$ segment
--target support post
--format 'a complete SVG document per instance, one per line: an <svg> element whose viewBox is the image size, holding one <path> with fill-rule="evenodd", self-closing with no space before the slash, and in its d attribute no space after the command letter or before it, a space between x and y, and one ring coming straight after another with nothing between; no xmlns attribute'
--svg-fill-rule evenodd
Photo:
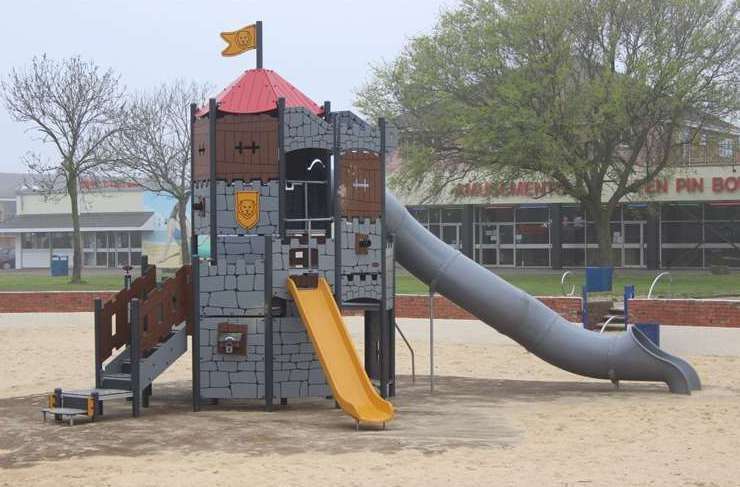
<svg viewBox="0 0 740 487"><path fill-rule="evenodd" d="M273 358L273 331L272 308L272 293L273 289L272 276L273 271L272 254L272 236L269 235L264 237L264 323L264 377L265 385L264 389L265 399L265 407L267 411L273 411L273 398L274 394L273 387L273 367L274 363Z"/></svg>
<svg viewBox="0 0 740 487"><path fill-rule="evenodd" d="M333 197L334 237L335 280L334 287L335 300L341 308L342 302L342 276L341 272L342 266L342 212L341 199L339 195L339 190L341 182L341 144L340 119L335 114L331 117L333 132L333 156L334 160L333 169L333 186L332 191Z"/></svg>
<svg viewBox="0 0 740 487"><path fill-rule="evenodd" d="M141 324L140 309L140 302L138 298L133 298L130 303L130 310L131 322L130 331L131 335L130 339L131 379L131 389L133 394L132 401L132 413L133 417L140 417L141 401L140 372L140 359L141 355L140 344L140 328Z"/></svg>
<svg viewBox="0 0 740 487"><path fill-rule="evenodd" d="M211 265L217 265L217 228L218 224L217 215L217 187L216 164L216 129L217 113L218 109L216 99L212 97L209 101L209 167L210 189L210 249L210 261Z"/></svg>
<svg viewBox="0 0 740 487"><path fill-rule="evenodd" d="M429 289L429 312L430 334L430 392L434 393L434 301L435 287L433 282Z"/></svg>
<svg viewBox="0 0 740 487"><path fill-rule="evenodd" d="M191 355L192 361L192 403L193 411L197 412L201 410L200 389L200 288L200 260L197 254L193 253L191 259L192 291L192 307L192 351Z"/></svg>
<svg viewBox="0 0 740 487"><path fill-rule="evenodd" d="M100 327L101 329L102 300L99 296L94 299L94 340L95 384L95 388L102 388L102 371L101 348L101 343L102 339Z"/></svg>
<svg viewBox="0 0 740 487"><path fill-rule="evenodd" d="M256 69L263 69L263 25L262 21L257 21L256 24Z"/></svg>
<svg viewBox="0 0 740 487"><path fill-rule="evenodd" d="M385 398L389 397L390 367L390 341L389 318L387 306L387 281L386 256L388 243L386 233L385 210L385 174L386 152L386 123L385 119L381 117L378 121L380 136L380 180L382 185L381 200L381 258L381 290L380 321L381 331L380 336L381 366L380 382L381 388L381 395Z"/></svg>
<svg viewBox="0 0 740 487"><path fill-rule="evenodd" d="M287 173L285 149L285 98L280 97L277 101L278 123L278 153L279 175L279 232L280 238L285 238L286 197L285 188Z"/></svg>
<svg viewBox="0 0 740 487"><path fill-rule="evenodd" d="M550 239L551 243L550 256L551 269L562 269L562 253L561 210L561 206L558 204L551 204L549 208L550 212L550 216L549 220L550 224Z"/></svg>

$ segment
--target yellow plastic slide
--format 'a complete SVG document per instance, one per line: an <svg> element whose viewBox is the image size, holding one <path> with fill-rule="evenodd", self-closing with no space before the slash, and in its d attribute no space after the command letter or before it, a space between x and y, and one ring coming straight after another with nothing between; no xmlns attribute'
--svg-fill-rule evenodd
<svg viewBox="0 0 740 487"><path fill-rule="evenodd" d="M394 417L393 405L378 394L364 370L328 284L324 278L319 278L318 288L300 288L289 278L288 288L296 303L303 322L307 329L337 402L343 410L358 422L386 423Z"/></svg>

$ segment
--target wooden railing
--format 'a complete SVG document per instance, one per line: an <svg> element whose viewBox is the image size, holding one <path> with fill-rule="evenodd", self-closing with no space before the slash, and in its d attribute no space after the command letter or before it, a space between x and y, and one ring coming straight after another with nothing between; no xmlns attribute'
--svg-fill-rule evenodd
<svg viewBox="0 0 740 487"><path fill-rule="evenodd" d="M162 286L150 291L146 297L141 301L140 312L140 324L141 350L143 354L165 339L173 327L187 320L189 333L192 326L192 308L191 304L192 284L191 265L180 267L174 276L163 282Z"/></svg>
<svg viewBox="0 0 740 487"><path fill-rule="evenodd" d="M140 351L144 354L168 335L172 327L187 320L189 334L192 321L192 278L190 265L181 267L172 278L166 280L157 287L156 267L150 264L144 273L132 282L131 287L120 291L104 304L96 303L95 319L96 323L96 370L100 370L104 361L111 357L114 351L130 343L131 337L131 320L129 314L129 307L132 299L138 298L140 302L139 334L141 342Z"/></svg>
<svg viewBox="0 0 740 487"><path fill-rule="evenodd" d="M98 309L98 305L96 303L96 328L95 332L97 345L96 367L101 367L104 361L111 357L114 351L130 342L130 331L129 306L131 299L135 298L144 299L147 294L156 287L156 266L149 266L144 274L132 282L131 287L120 291Z"/></svg>

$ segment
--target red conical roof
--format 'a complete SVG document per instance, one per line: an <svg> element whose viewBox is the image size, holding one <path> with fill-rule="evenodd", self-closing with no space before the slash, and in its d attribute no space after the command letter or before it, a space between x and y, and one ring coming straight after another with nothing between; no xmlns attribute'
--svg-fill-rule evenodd
<svg viewBox="0 0 740 487"><path fill-rule="evenodd" d="M218 110L222 112L236 114L253 114L274 111L277 107L278 98L285 98L286 107L303 107L317 115L323 114L323 109L299 90L274 71L267 69L252 69L246 71L217 96ZM207 104L198 111L197 116L205 116L208 112Z"/></svg>

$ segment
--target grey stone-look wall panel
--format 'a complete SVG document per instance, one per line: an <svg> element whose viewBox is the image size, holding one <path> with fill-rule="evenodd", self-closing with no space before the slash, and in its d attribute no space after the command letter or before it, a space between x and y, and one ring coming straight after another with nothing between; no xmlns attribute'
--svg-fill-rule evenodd
<svg viewBox="0 0 740 487"><path fill-rule="evenodd" d="M278 181L271 181L264 185L259 180L247 181L236 180L229 183L219 180L217 183L217 235L272 235L277 232L279 217L279 206L278 199L279 185ZM235 194L240 191L260 191L260 217L257 225L253 228L246 230L237 223L234 210L235 206ZM201 235L210 235L210 212L209 208L210 180L194 184L194 191L195 201L205 198L206 211L203 213L195 211L193 226L195 233Z"/></svg>
<svg viewBox="0 0 740 487"><path fill-rule="evenodd" d="M375 220L354 218L350 220L343 219L341 227L342 231L342 256L341 277L342 301L349 301L359 299L369 299L382 300L381 260L382 256L381 245L381 220ZM367 235L371 243L366 255L358 255L355 248L356 234Z"/></svg>
<svg viewBox="0 0 740 487"><path fill-rule="evenodd" d="M204 398L233 399L264 399L264 320L260 318L206 317L201 321L201 393ZM332 394L305 328L299 317L273 318L273 334L274 368L273 385L275 399L283 398L325 397ZM248 328L246 356L219 354L217 350L217 329L220 322L227 322L235 324L246 324Z"/></svg>
<svg viewBox="0 0 740 487"><path fill-rule="evenodd" d="M333 150L333 130L331 125L323 119L315 115L304 107L292 107L285 110L285 152L309 148L316 148L329 150Z"/></svg>
<svg viewBox="0 0 740 487"><path fill-rule="evenodd" d="M339 126L341 145L341 150L345 151L350 150L367 150L376 152L380 152L380 133L377 127L370 125L358 116L351 112L346 111L335 112L335 119Z"/></svg>

